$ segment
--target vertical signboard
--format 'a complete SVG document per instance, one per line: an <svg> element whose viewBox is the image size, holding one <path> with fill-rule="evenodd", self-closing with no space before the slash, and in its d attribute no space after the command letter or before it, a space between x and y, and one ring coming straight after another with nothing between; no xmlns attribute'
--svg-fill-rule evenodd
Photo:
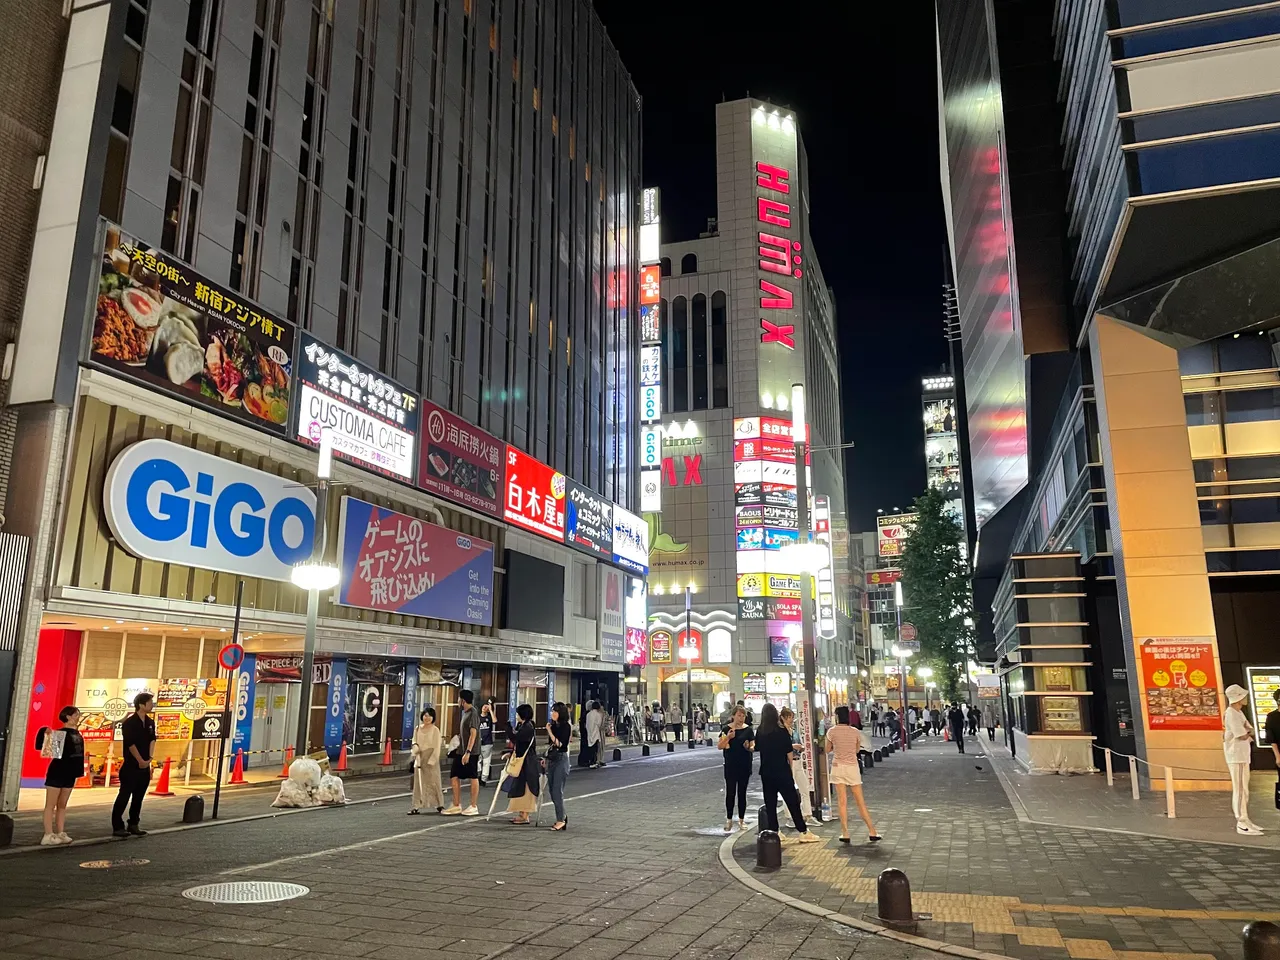
<svg viewBox="0 0 1280 960"><path fill-rule="evenodd" d="M347 661L343 659L334 659L331 666L325 715L324 746L331 759L337 760L342 744L350 741L350 731L346 730L347 703L348 699L347 686Z"/></svg>
<svg viewBox="0 0 1280 960"><path fill-rule="evenodd" d="M835 595L830 526L830 502L827 496L819 495L814 497L813 529L815 542L823 548L823 564L816 574L817 610L817 621L818 635L825 639L834 639L837 634L837 625L835 607Z"/></svg>
<svg viewBox="0 0 1280 960"><path fill-rule="evenodd" d="M640 258L641 265L640 318L641 359L639 384L640 396L640 513L654 513L661 511L661 435L660 431L663 364L660 325L661 297L660 242L660 194L657 188L644 188L642 195Z"/></svg>
<svg viewBox="0 0 1280 960"><path fill-rule="evenodd" d="M926 399L923 404L927 482L929 488L941 491L946 501L945 509L951 515L963 523L963 507L961 485L961 470L957 430L956 402L954 398Z"/></svg>
<svg viewBox="0 0 1280 960"><path fill-rule="evenodd" d="M232 756L238 750L243 750L245 755L244 766L248 767L253 720L253 709L256 691L256 654L250 653L245 655L237 672L234 730L230 746Z"/></svg>
<svg viewBox="0 0 1280 960"><path fill-rule="evenodd" d="M600 591L598 625L600 660L606 663L623 663L625 651L625 582L627 578L622 571L603 564L598 564Z"/></svg>

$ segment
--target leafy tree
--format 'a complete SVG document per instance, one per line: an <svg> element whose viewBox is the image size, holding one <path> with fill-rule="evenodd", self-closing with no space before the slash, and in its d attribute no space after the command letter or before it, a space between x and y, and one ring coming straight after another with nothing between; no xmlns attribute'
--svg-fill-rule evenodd
<svg viewBox="0 0 1280 960"><path fill-rule="evenodd" d="M931 667L942 695L953 700L965 676L965 667L972 652L973 638L972 594L968 566L962 555L963 531L958 521L944 510L945 501L941 491L932 488L915 501L913 508L919 517L907 540L901 561L904 602L903 618L915 624L921 646L918 662Z"/></svg>

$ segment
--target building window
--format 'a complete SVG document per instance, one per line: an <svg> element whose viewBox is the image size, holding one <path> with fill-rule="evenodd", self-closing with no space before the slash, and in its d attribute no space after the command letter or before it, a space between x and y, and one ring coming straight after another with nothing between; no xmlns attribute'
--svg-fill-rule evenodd
<svg viewBox="0 0 1280 960"><path fill-rule="evenodd" d="M706 409L708 405L707 300L704 294L699 293L694 296L692 302L692 351L693 371L692 408L696 410Z"/></svg>
<svg viewBox="0 0 1280 960"><path fill-rule="evenodd" d="M669 257L663 257L660 261L660 276L665 277L671 277L671 261Z"/></svg>
<svg viewBox="0 0 1280 960"><path fill-rule="evenodd" d="M687 274L696 273L698 269L698 262L696 254L690 253L683 256L681 262L681 274Z"/></svg>
<svg viewBox="0 0 1280 960"><path fill-rule="evenodd" d="M712 387L712 408L728 408L727 339L727 305L726 296L723 291L716 291L711 297Z"/></svg>
<svg viewBox="0 0 1280 960"><path fill-rule="evenodd" d="M682 296L672 300L672 328L671 332L672 350L672 412L689 411L688 369L688 300Z"/></svg>

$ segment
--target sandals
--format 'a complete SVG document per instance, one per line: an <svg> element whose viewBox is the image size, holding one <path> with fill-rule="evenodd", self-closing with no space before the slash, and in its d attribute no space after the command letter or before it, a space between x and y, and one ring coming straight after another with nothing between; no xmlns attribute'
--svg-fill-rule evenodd
<svg viewBox="0 0 1280 960"><path fill-rule="evenodd" d="M876 843L882 840L884 838L880 835L876 834L877 835L869 835L868 842L872 843Z"/></svg>
<svg viewBox="0 0 1280 960"><path fill-rule="evenodd" d="M846 835L838 838L842 844L851 844L851 838Z"/></svg>
<svg viewBox="0 0 1280 960"><path fill-rule="evenodd" d="M531 821L528 819L513 819L509 822L513 825L530 825Z"/></svg>

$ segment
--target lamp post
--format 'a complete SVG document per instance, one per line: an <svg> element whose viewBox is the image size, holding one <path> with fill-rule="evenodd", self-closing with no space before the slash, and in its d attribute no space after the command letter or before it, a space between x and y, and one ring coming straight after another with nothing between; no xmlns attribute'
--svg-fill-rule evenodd
<svg viewBox="0 0 1280 960"><path fill-rule="evenodd" d="M332 434L328 428L323 428L321 433L317 471L316 508L312 553L309 559L295 564L290 579L297 586L308 591L307 615L300 678L301 684L295 741L295 757L301 757L307 754L311 708L312 674L313 670L318 613L319 591L335 588L341 575L336 565L324 563L324 558L327 541L327 502L333 450Z"/></svg>
<svg viewBox="0 0 1280 960"><path fill-rule="evenodd" d="M860 673L862 692L862 700L864 704L870 701L869 686L869 677L867 669L861 669Z"/></svg>
<svg viewBox="0 0 1280 960"><path fill-rule="evenodd" d="M801 568L801 620L804 688L807 696L808 729L804 745L807 755L812 758L814 799L813 808L818 823L822 820L821 810L827 795L825 762L818 755L816 747L819 725L819 715L816 696L816 652L813 595L812 559L807 557ZM798 542L806 547L811 541L806 468L807 440L804 387L800 382L792 385L791 403L792 411L792 433L795 455Z"/></svg>
<svg viewBox="0 0 1280 960"><path fill-rule="evenodd" d="M901 726L906 732L908 702L907 695L907 681L906 660L911 652L901 649L902 611L904 603L901 579L894 582L897 641L892 650L893 655L899 659L901 699ZM909 730L903 737L903 749L910 750Z"/></svg>
<svg viewBox="0 0 1280 960"><path fill-rule="evenodd" d="M935 685L929 680L933 675L932 668L923 666L917 669L917 675L925 681L926 701L925 707L926 711L929 709L931 701L929 692Z"/></svg>
<svg viewBox="0 0 1280 960"><path fill-rule="evenodd" d="M686 691L685 702L686 718L688 722L688 742L693 743L694 719L692 713L691 686L692 666L695 650L692 640L691 619L691 610L692 596L696 591L696 585L691 581L685 588L685 637L686 643L681 646L680 654L686 665Z"/></svg>

